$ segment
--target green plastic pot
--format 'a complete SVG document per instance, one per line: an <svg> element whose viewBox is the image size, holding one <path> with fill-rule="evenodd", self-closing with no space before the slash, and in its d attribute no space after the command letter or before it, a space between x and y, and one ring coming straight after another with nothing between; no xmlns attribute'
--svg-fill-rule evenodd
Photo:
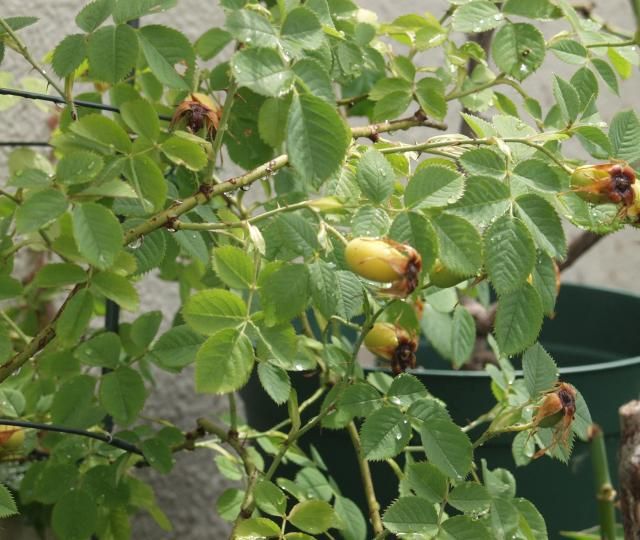
<svg viewBox="0 0 640 540"><path fill-rule="evenodd" d="M540 341L558 363L561 379L576 386L585 397L594 421L604 430L612 477L617 482L617 456L619 440L618 407L624 403L640 396L640 355L640 333L637 328L637 315L640 311L640 297L623 292L573 285L563 285L558 299L555 319L545 321ZM560 530L581 530L597 523L597 513L594 484L588 445L576 442L570 462L566 465L544 456L525 467L516 468L511 453L511 436L502 436L478 450L477 457L486 459L490 468L503 467L512 471L516 479L518 495L531 500L545 517L550 538L559 538ZM420 347L419 363L423 366L413 372L433 394L445 401L454 420L462 426L496 404L490 390L490 378L485 372L436 369L428 366L445 366L432 349ZM313 445L318 449L343 494L355 500L362 509L366 509L353 448L345 432L314 429L301 442L302 446ZM246 406L248 424L265 430L286 416L286 407L275 407L254 376L242 393ZM376 492L383 508L397 496L397 480L385 463L371 463ZM292 379L302 401L317 388L317 378L294 373Z"/></svg>

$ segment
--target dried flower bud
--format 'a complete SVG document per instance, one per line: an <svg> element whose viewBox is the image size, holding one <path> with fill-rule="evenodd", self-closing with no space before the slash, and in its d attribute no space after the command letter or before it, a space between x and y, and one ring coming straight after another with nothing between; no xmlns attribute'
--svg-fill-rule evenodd
<svg viewBox="0 0 640 540"><path fill-rule="evenodd" d="M399 243L386 239L364 238L355 238L348 243L345 249L345 259L350 269L355 273L369 280L382 283L391 283L391 287L383 291L387 294L406 297L417 287L422 266L421 256L415 249L408 245Z"/></svg>
<svg viewBox="0 0 640 540"><path fill-rule="evenodd" d="M217 103L210 97L201 93L191 93L188 99L185 99L175 110L171 123L172 128L184 121L186 126L192 133L198 133L201 129L206 128L207 135L211 138L215 137L219 125L221 114L221 110Z"/></svg>
<svg viewBox="0 0 640 540"><path fill-rule="evenodd" d="M576 399L577 393L575 388L571 384L565 383L558 383L553 390L545 394L539 406L534 421L535 428L554 428L554 434L552 442L548 448L544 448L537 452L535 457L539 457L554 446L559 443L566 445L571 428L576 412Z"/></svg>
<svg viewBox="0 0 640 540"><path fill-rule="evenodd" d="M416 360L415 353L417 349L417 339L403 328L390 323L381 322L383 323L375 323L372 328L365 337L364 342L365 346L374 354L391 362L392 371L396 375L410 368L415 368L416 364Z"/></svg>
<svg viewBox="0 0 640 540"><path fill-rule="evenodd" d="M586 200L595 203L612 202L617 204L622 202L626 208L633 205L636 199L633 185L636 179L635 171L627 165L612 163L582 166L575 169L571 177L571 185L574 191Z"/></svg>

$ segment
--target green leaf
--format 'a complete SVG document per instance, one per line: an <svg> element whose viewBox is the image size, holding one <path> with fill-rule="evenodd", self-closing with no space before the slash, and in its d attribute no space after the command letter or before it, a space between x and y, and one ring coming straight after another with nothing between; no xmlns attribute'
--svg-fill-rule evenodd
<svg viewBox="0 0 640 540"><path fill-rule="evenodd" d="M68 302L65 308L56 323L56 333L58 340L67 345L74 344L80 339L89 323L92 316L94 303L92 294L88 290L84 289L77 292Z"/></svg>
<svg viewBox="0 0 640 540"><path fill-rule="evenodd" d="M520 530L526 529L527 540L547 540L548 537L546 525L543 517L531 502L522 498L515 498L512 502L520 514Z"/></svg>
<svg viewBox="0 0 640 540"><path fill-rule="evenodd" d="M62 78L66 77L75 71L82 63L87 55L87 43L85 34L73 34L67 36L58 44L54 50L51 62L52 68L57 75Z"/></svg>
<svg viewBox="0 0 640 540"><path fill-rule="evenodd" d="M492 537L486 528L482 521L476 519L471 517L458 515L449 518L443 523L442 528L446 535L446 540L492 540Z"/></svg>
<svg viewBox="0 0 640 540"><path fill-rule="evenodd" d="M310 285L314 304L323 315L328 318L335 314L338 302L338 294L337 290L338 286L337 277L334 268L322 260L318 260L308 266L310 274Z"/></svg>
<svg viewBox="0 0 640 540"><path fill-rule="evenodd" d="M561 187L560 179L553 168L544 161L537 159L529 159L520 162L515 168L513 172L513 177L520 181L524 182L528 186L535 189L546 191L557 192Z"/></svg>
<svg viewBox="0 0 640 540"><path fill-rule="evenodd" d="M388 235L390 238L401 243L407 243L416 249L420 254L422 259L423 271L429 271L436 260L438 247L436 233L432 225L422 214L415 212L405 212L397 215L390 227Z"/></svg>
<svg viewBox="0 0 640 540"><path fill-rule="evenodd" d="M266 362L259 362L257 370L260 382L263 388L276 404L280 405L284 403L288 400L291 390L291 382L286 371L280 367Z"/></svg>
<svg viewBox="0 0 640 540"><path fill-rule="evenodd" d="M341 531L344 540L365 540L367 531L366 522L358 506L351 500L336 494L334 507L338 522L335 526Z"/></svg>
<svg viewBox="0 0 640 540"><path fill-rule="evenodd" d="M174 463L173 455L171 449L168 444L158 438L152 438L146 440L141 443L141 449L145 458L154 469L164 474L169 473L173 467Z"/></svg>
<svg viewBox="0 0 640 540"><path fill-rule="evenodd" d="M567 82L557 76L554 76L553 89L554 96L559 107L564 121L568 124L572 124L577 118L581 110L581 105L580 98L576 90Z"/></svg>
<svg viewBox="0 0 640 540"><path fill-rule="evenodd" d="M120 364L121 344L119 336L112 332L104 332L94 336L80 344L75 350L74 355L83 364L114 369Z"/></svg>
<svg viewBox="0 0 640 540"><path fill-rule="evenodd" d="M279 99L271 98L264 101L260 109L258 117L258 128L261 139L270 146L277 148L283 143L286 136L286 125L290 104L290 99Z"/></svg>
<svg viewBox="0 0 640 540"><path fill-rule="evenodd" d="M534 270L532 274L533 278L533 285L540 296L544 312L548 316L553 316L557 293L557 282L556 267L552 259L546 255L540 254L536 263Z"/></svg>
<svg viewBox="0 0 640 540"><path fill-rule="evenodd" d="M438 241L441 248L439 252L442 263L452 271L463 276L470 276L475 274L479 269L482 263L482 239L474 227L466 220L455 216L443 214L439 216L433 221L438 237Z"/></svg>
<svg viewBox="0 0 640 540"><path fill-rule="evenodd" d="M88 33L90 33L97 29L112 13L115 5L115 0L94 0L82 8L75 19L76 24L83 30Z"/></svg>
<svg viewBox="0 0 640 540"><path fill-rule="evenodd" d="M332 507L326 501L311 500L298 503L292 509L288 517L291 524L300 529L311 534L320 534L332 527L335 515Z"/></svg>
<svg viewBox="0 0 640 540"><path fill-rule="evenodd" d="M103 206L96 203L84 203L76 206L73 211L73 234L81 255L93 265L100 269L106 269L113 265L116 257L122 248L123 238L121 226L112 212Z"/></svg>
<svg viewBox="0 0 640 540"><path fill-rule="evenodd" d="M373 101L379 101L391 95L404 94L410 98L412 89L412 86L410 82L402 78L396 77L386 77L388 78L383 78L377 81L371 89L369 93L369 98Z"/></svg>
<svg viewBox="0 0 640 540"><path fill-rule="evenodd" d="M438 518L432 505L426 500L419 497L411 496L406 496L398 499L390 506L386 510L382 516L382 520L386 528L393 533L402 534L421 533L425 535L432 535L438 530Z"/></svg>
<svg viewBox="0 0 640 540"><path fill-rule="evenodd" d="M362 308L364 296L364 291L361 281L352 273L348 271L337 271L336 275L338 279L337 286L337 294L338 298L336 312L339 316L347 320L351 319L362 312Z"/></svg>
<svg viewBox="0 0 640 540"><path fill-rule="evenodd" d="M556 382L558 377L558 370L556 365L551 357L539 343L537 343L525 351L522 360L524 378L524 382L530 396L533 398L544 392L551 390Z"/></svg>
<svg viewBox="0 0 640 540"><path fill-rule="evenodd" d="M529 76L541 66L545 55L545 39L541 32L531 24L525 23L508 23L498 30L492 42L492 55L498 68L518 80L522 80Z"/></svg>
<svg viewBox="0 0 640 540"><path fill-rule="evenodd" d="M208 159L205 151L202 146L193 141L188 140L179 136L172 136L162 143L161 149L165 156L175 164L183 166L192 171L199 171L207 165Z"/></svg>
<svg viewBox="0 0 640 540"><path fill-rule="evenodd" d="M333 107L320 98L306 94L298 96L294 96L288 118L287 139L287 146L291 163L304 178L314 181L324 181L338 169L344 157L351 138L350 133L344 122Z"/></svg>
<svg viewBox="0 0 640 540"><path fill-rule="evenodd" d="M220 495L216 503L216 510L221 518L226 521L232 521L236 519L241 509L243 498L244 500L244 491L234 488L228 488Z"/></svg>
<svg viewBox="0 0 640 540"><path fill-rule="evenodd" d="M448 479L435 465L425 462L418 462L409 464L406 471L406 477L407 483L410 488L417 496L422 498L433 504L439 503L444 500L448 490Z"/></svg>
<svg viewBox="0 0 640 540"><path fill-rule="evenodd" d="M99 390L99 396L100 402L107 412L121 425L128 425L135 421L144 404L146 397L146 392L142 378L138 372L126 366L123 366L103 376L101 382Z"/></svg>
<svg viewBox="0 0 640 540"><path fill-rule="evenodd" d="M552 206L545 199L533 194L521 195L516 200L516 210L517 214L527 227L538 247L550 256L557 259L565 258L567 249L566 240L560 219Z"/></svg>
<svg viewBox="0 0 640 540"><path fill-rule="evenodd" d="M68 203L64 195L59 191L53 188L49 188L36 192L23 202L16 210L15 216L16 222L16 233L23 234L35 231L45 226L54 220L66 211Z"/></svg>
<svg viewBox="0 0 640 540"><path fill-rule="evenodd" d="M196 391L202 393L212 393L219 394L233 392L244 386L250 376L254 362L253 345L244 333L234 328L225 328L207 339L198 351L196 358L196 368L195 373Z"/></svg>
<svg viewBox="0 0 640 540"><path fill-rule="evenodd" d="M233 37L230 33L220 28L216 28L214 27L207 31L198 38L194 44L196 53L204 60L209 60L216 56L220 52L232 41Z"/></svg>
<svg viewBox="0 0 640 540"><path fill-rule="evenodd" d="M51 518L51 522L54 533L60 538L67 540L86 540L95 531L98 519L96 502L93 498L87 491L80 489L76 489L65 494L54 506Z"/></svg>
<svg viewBox="0 0 640 540"><path fill-rule="evenodd" d="M181 61L186 61L188 65L193 63L194 53L189 40L181 33L174 29L158 25L151 25L140 28L138 35L141 47L148 64L152 72L160 82L172 88L182 90L189 90L189 86L177 72L174 66Z"/></svg>
<svg viewBox="0 0 640 540"><path fill-rule="evenodd" d="M331 104L335 103L335 94L332 85L331 77L322 63L312 58L304 58L297 61L293 66L293 70L297 78L299 85L310 93L325 100Z"/></svg>
<svg viewBox="0 0 640 540"><path fill-rule="evenodd" d="M464 192L464 176L458 172L447 167L436 165L430 165L422 168L417 171L407 184L404 196L405 203L408 207L417 208L425 208L442 207L454 203L461 198Z"/></svg>
<svg viewBox="0 0 640 540"><path fill-rule="evenodd" d="M280 32L281 40L284 49L293 55L301 55L304 50L314 50L319 48L324 42L324 33L320 21L315 13L306 7L301 6L293 9L287 13Z"/></svg>
<svg viewBox="0 0 640 540"><path fill-rule="evenodd" d="M301 255L306 258L312 257L319 248L316 231L307 219L303 218L301 214L288 213L279 215L275 218L269 228L269 231L277 235L280 246L296 255ZM269 245L268 256L271 254L271 245Z"/></svg>
<svg viewBox="0 0 640 540"><path fill-rule="evenodd" d="M245 320L246 312L246 305L240 296L229 291L221 289L210 289L200 291L188 298L182 309L182 316L189 326L197 332L207 335L213 335L223 329L238 326Z"/></svg>
<svg viewBox="0 0 640 540"><path fill-rule="evenodd" d="M64 382L55 393L51 407L51 421L57 424L84 429L99 422L104 415L104 411L95 405L94 396L95 378L88 375L78 375Z"/></svg>
<svg viewBox="0 0 640 540"><path fill-rule="evenodd" d="M476 337L476 328L475 321L466 308L457 305L454 311L452 333L452 344L451 348L454 367L460 367L470 360L475 345Z"/></svg>
<svg viewBox="0 0 640 540"><path fill-rule="evenodd" d="M136 289L130 280L116 273L103 271L96 274L92 277L91 284L98 292L119 305L124 309L131 311L137 311L139 304L139 297Z"/></svg>
<svg viewBox="0 0 640 540"><path fill-rule="evenodd" d="M372 119L377 122L380 121L389 120L397 118L404 113L411 102L412 98L412 94L409 92L393 92L386 95L381 99L375 103Z"/></svg>
<svg viewBox="0 0 640 540"><path fill-rule="evenodd" d="M452 26L455 31L467 33L477 33L486 31L495 28L500 25L504 17L496 5L486 0L474 0L460 6L454 11L452 19Z"/></svg>
<svg viewBox="0 0 640 540"><path fill-rule="evenodd" d="M381 237L386 236L390 226L390 219L387 211L383 208L377 207L370 205L360 206L351 220L351 232L352 236Z"/></svg>
<svg viewBox="0 0 640 540"><path fill-rule="evenodd" d="M71 263L53 263L45 266L37 273L34 282L38 287L56 287L85 282L88 276L82 267Z"/></svg>
<svg viewBox="0 0 640 540"><path fill-rule="evenodd" d="M597 58L593 58L591 61L596 70L603 80L611 90L614 94L619 95L619 86L617 78L615 72L607 62L601 59Z"/></svg>
<svg viewBox="0 0 640 540"><path fill-rule="evenodd" d="M460 157L460 162L465 169L472 175L485 176L494 177L500 179L504 177L506 172L506 164L504 158L498 153L487 148L476 148L465 151Z"/></svg>
<svg viewBox="0 0 640 540"><path fill-rule="evenodd" d="M261 48L250 48L237 51L232 58L230 64L235 78L239 85L250 89L258 94L270 97L282 97L291 90L294 80L294 74L275 49Z"/></svg>
<svg viewBox="0 0 640 540"><path fill-rule="evenodd" d="M138 41L135 30L131 26L124 24L116 26L108 26L100 29L93 33L89 38L87 52L91 75L94 79L111 83L116 83L128 75L136 63L138 51Z"/></svg>
<svg viewBox="0 0 640 540"><path fill-rule="evenodd" d="M91 141L96 142L105 147L105 150L113 151L114 149L123 153L131 153L132 144L125 130L112 120L106 117L96 114L90 114L71 124L70 129L74 133Z"/></svg>
<svg viewBox="0 0 640 540"><path fill-rule="evenodd" d="M103 159L97 154L89 151L80 150L67 153L61 158L56 167L56 182L67 185L80 184L89 182L96 177L103 167L104 163Z"/></svg>
<svg viewBox="0 0 640 540"><path fill-rule="evenodd" d="M301 264L290 264L282 267L268 276L264 281L261 288L261 295L268 324L274 324L280 322L287 322L303 311L307 304L309 291L309 273L307 267Z"/></svg>
<svg viewBox="0 0 640 540"><path fill-rule="evenodd" d="M502 11L505 13L536 19L546 19L559 17L561 13L557 7L552 4L549 0L508 0L503 5Z"/></svg>
<svg viewBox="0 0 640 540"><path fill-rule="evenodd" d="M140 99L135 99L137 100L127 101L120 106L120 113L124 121L134 132L147 138L152 141L156 141L160 133L160 127L157 113L155 109L148 100Z"/></svg>
<svg viewBox="0 0 640 540"><path fill-rule="evenodd" d="M470 481L459 484L451 491L446 501L456 509L466 513L479 513L487 510L491 502L491 498L485 487L478 483Z"/></svg>
<svg viewBox="0 0 640 540"><path fill-rule="evenodd" d="M403 413L397 407L385 406L375 411L366 418L360 433L363 454L366 460L381 460L393 457L400 453L409 441L411 434L411 427Z"/></svg>
<svg viewBox="0 0 640 540"><path fill-rule="evenodd" d="M592 156L598 159L606 159L613 153L609 139L602 129L595 126L579 126L574 128L574 132L585 150Z"/></svg>
<svg viewBox="0 0 640 540"><path fill-rule="evenodd" d="M245 289L250 288L254 281L254 265L250 256L243 250L237 247L228 245L215 248L213 251L213 267L216 273L225 284L231 288L240 289Z"/></svg>
<svg viewBox="0 0 640 540"><path fill-rule="evenodd" d="M157 333L162 321L162 312L158 311L149 311L139 316L130 326L129 335L131 342L140 350L146 350L153 340Z"/></svg>
<svg viewBox="0 0 640 540"><path fill-rule="evenodd" d="M235 535L238 540L253 540L259 538L271 538L279 536L280 532L280 528L276 523L269 519L261 517L255 517L242 520L239 524L235 531Z"/></svg>
<svg viewBox="0 0 640 540"><path fill-rule="evenodd" d="M609 128L609 137L614 157L627 161L632 162L640 158L640 122L636 113L632 110L618 112L614 117Z"/></svg>
<svg viewBox="0 0 640 540"><path fill-rule="evenodd" d="M394 172L392 166L381 153L374 148L369 148L364 154L358 163L356 171L356 180L364 195L370 200L375 203L381 203L387 200L393 191L394 185Z"/></svg>
<svg viewBox="0 0 640 540"><path fill-rule="evenodd" d="M13 497L11 493L8 489L4 484L0 484L0 518L4 519L12 515L19 513Z"/></svg>
<svg viewBox="0 0 640 540"><path fill-rule="evenodd" d="M505 539L510 538L513 532L517 528L519 515L513 504L505 499L499 498L494 498L491 504L490 521L496 539Z"/></svg>
<svg viewBox="0 0 640 540"><path fill-rule="evenodd" d="M4 275L0 275L0 300L4 300L9 298L13 298L19 296L23 294L23 288L21 282L18 280L9 276Z"/></svg>
<svg viewBox="0 0 640 540"><path fill-rule="evenodd" d="M407 373L403 373L395 377L386 394L387 399L396 406L408 406L412 403L421 399L428 397L428 393L424 385L414 376Z"/></svg>
<svg viewBox="0 0 640 540"><path fill-rule="evenodd" d="M467 219L480 227L484 227L490 223L492 219L498 218L506 212L510 205L510 191L507 185L495 178L476 176L467 178L465 194L455 204L446 208L447 212Z"/></svg>
<svg viewBox="0 0 640 540"><path fill-rule="evenodd" d="M489 277L498 295L506 294L520 287L528 278L534 267L536 259L535 245L527 228L521 220L507 216L503 216L491 225L485 233L484 242L485 263Z"/></svg>
<svg viewBox="0 0 640 540"><path fill-rule="evenodd" d="M542 323L543 315L542 306L539 295L531 285L525 283L521 288L502 296L498 304L495 326L496 336L501 352L507 355L518 353L533 343L538 336Z"/></svg>
<svg viewBox="0 0 640 540"><path fill-rule="evenodd" d="M284 516L286 513L287 498L283 491L276 485L274 483L267 480L262 480L256 485L254 493L256 504L261 511L271 515Z"/></svg>
<svg viewBox="0 0 640 540"><path fill-rule="evenodd" d="M472 447L471 442L466 434L462 432L460 428L444 415L435 415L424 420L420 433L426 456L432 464L439 468L441 472L458 481L464 479L471 467L472 457Z"/></svg>
<svg viewBox="0 0 640 540"><path fill-rule="evenodd" d="M419 80L416 84L415 89L415 93L417 100L425 114L429 115L439 120L443 120L447 112L447 103L445 97L445 87L441 80L429 77Z"/></svg>
<svg viewBox="0 0 640 540"><path fill-rule="evenodd" d="M279 43L275 29L267 19L255 11L242 9L228 13L226 21L226 30L236 39L248 45L254 45L273 48L277 47Z"/></svg>
<svg viewBox="0 0 640 540"><path fill-rule="evenodd" d="M196 354L203 342L203 338L185 325L180 325L170 329L159 338L152 349L152 357L155 363L164 369L172 371L179 370L192 363L195 359Z"/></svg>
<svg viewBox="0 0 640 540"><path fill-rule="evenodd" d="M369 384L364 382L357 382L347 387L339 399L339 410L344 412L352 417L365 417L377 410L383 405L382 398L377 390Z"/></svg>
<svg viewBox="0 0 640 540"><path fill-rule="evenodd" d="M570 39L561 39L561 40L554 42L549 48L558 58L569 64L583 64L587 61L588 51L582 44L577 41Z"/></svg>

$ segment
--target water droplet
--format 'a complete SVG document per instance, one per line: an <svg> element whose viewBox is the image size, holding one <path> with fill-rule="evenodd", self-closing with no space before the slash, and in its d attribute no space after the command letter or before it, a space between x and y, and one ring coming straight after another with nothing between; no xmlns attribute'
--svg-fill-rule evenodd
<svg viewBox="0 0 640 540"><path fill-rule="evenodd" d="M406 425L409 423L408 420L404 419L406 420L403 420L403 424Z"/></svg>
<svg viewBox="0 0 640 540"><path fill-rule="evenodd" d="M395 440L400 440L402 439L402 435L401 433L397 433L395 437L397 439Z"/></svg>
<svg viewBox="0 0 640 540"><path fill-rule="evenodd" d="M294 370L298 371L302 371L304 370L304 366L302 364L298 363L297 362L294 366Z"/></svg>
<svg viewBox="0 0 640 540"><path fill-rule="evenodd" d="M519 71L522 73L526 73L528 72L528 68L525 64L521 64L519 68Z"/></svg>
<svg viewBox="0 0 640 540"><path fill-rule="evenodd" d="M128 245L129 248L134 250L139 248L143 245L144 241L144 237L140 236L132 241Z"/></svg>
<svg viewBox="0 0 640 540"><path fill-rule="evenodd" d="M494 16L494 20L498 21L502 20L504 16L500 13L501 14L495 14Z"/></svg>
<svg viewBox="0 0 640 540"><path fill-rule="evenodd" d="M394 404L399 405L403 402L397 396L393 396L392 398L391 396L391 402Z"/></svg>

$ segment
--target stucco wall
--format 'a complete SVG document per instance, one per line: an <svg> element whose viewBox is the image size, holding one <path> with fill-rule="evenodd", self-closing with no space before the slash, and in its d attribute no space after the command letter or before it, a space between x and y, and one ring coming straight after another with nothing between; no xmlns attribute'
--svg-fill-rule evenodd
<svg viewBox="0 0 640 540"><path fill-rule="evenodd" d="M185 453L178 456L176 467L166 478L149 471L145 473L155 484L161 505L175 524L174 532L167 534L159 530L150 519L143 516L137 520L135 538L166 538L199 540L225 538L226 527L215 518L214 501L226 484L217 476L210 454L203 451L195 454ZM604 240L565 275L566 280L622 288L640 293L640 281L633 271L640 266L639 232L627 230ZM0 0L0 16L35 15L40 17L39 24L20 32L36 58L40 58L67 34L75 31L74 15L86 2L82 0ZM147 415L166 418L189 430L198 416L213 416L227 406L225 400L194 394L191 372L186 372L180 377L159 374L157 387L153 389L146 408ZM208 28L221 23L222 14L213 0L179 0L177 8L168 13L145 18L143 22L163 22L177 26L191 38L195 38ZM25 102L5 113L0 113L0 140L45 140L47 136L46 115L31 103ZM161 309L168 320L173 316L178 302L177 290L149 276L138 285L144 309ZM360 5L377 12L382 20L388 20L399 14L428 9L438 16L446 4L443 0L400 0L393 2L382 0L364 1ZM532 77L528 84L532 94L547 105L552 101L549 83L552 73L571 73L566 66L549 58L544 69ZM602 6L600 13L616 24L627 27L632 19L628 0L601 0L595 4ZM631 81L624 82L621 101L623 107L638 106L638 75L636 71ZM16 54L9 51L0 71L10 71L17 78L32 74ZM620 105L620 101L603 90L600 100L603 115L608 121ZM449 125L458 126L457 111L450 111ZM6 151L0 147L0 170L4 170ZM413 136L419 138L417 131Z"/></svg>

